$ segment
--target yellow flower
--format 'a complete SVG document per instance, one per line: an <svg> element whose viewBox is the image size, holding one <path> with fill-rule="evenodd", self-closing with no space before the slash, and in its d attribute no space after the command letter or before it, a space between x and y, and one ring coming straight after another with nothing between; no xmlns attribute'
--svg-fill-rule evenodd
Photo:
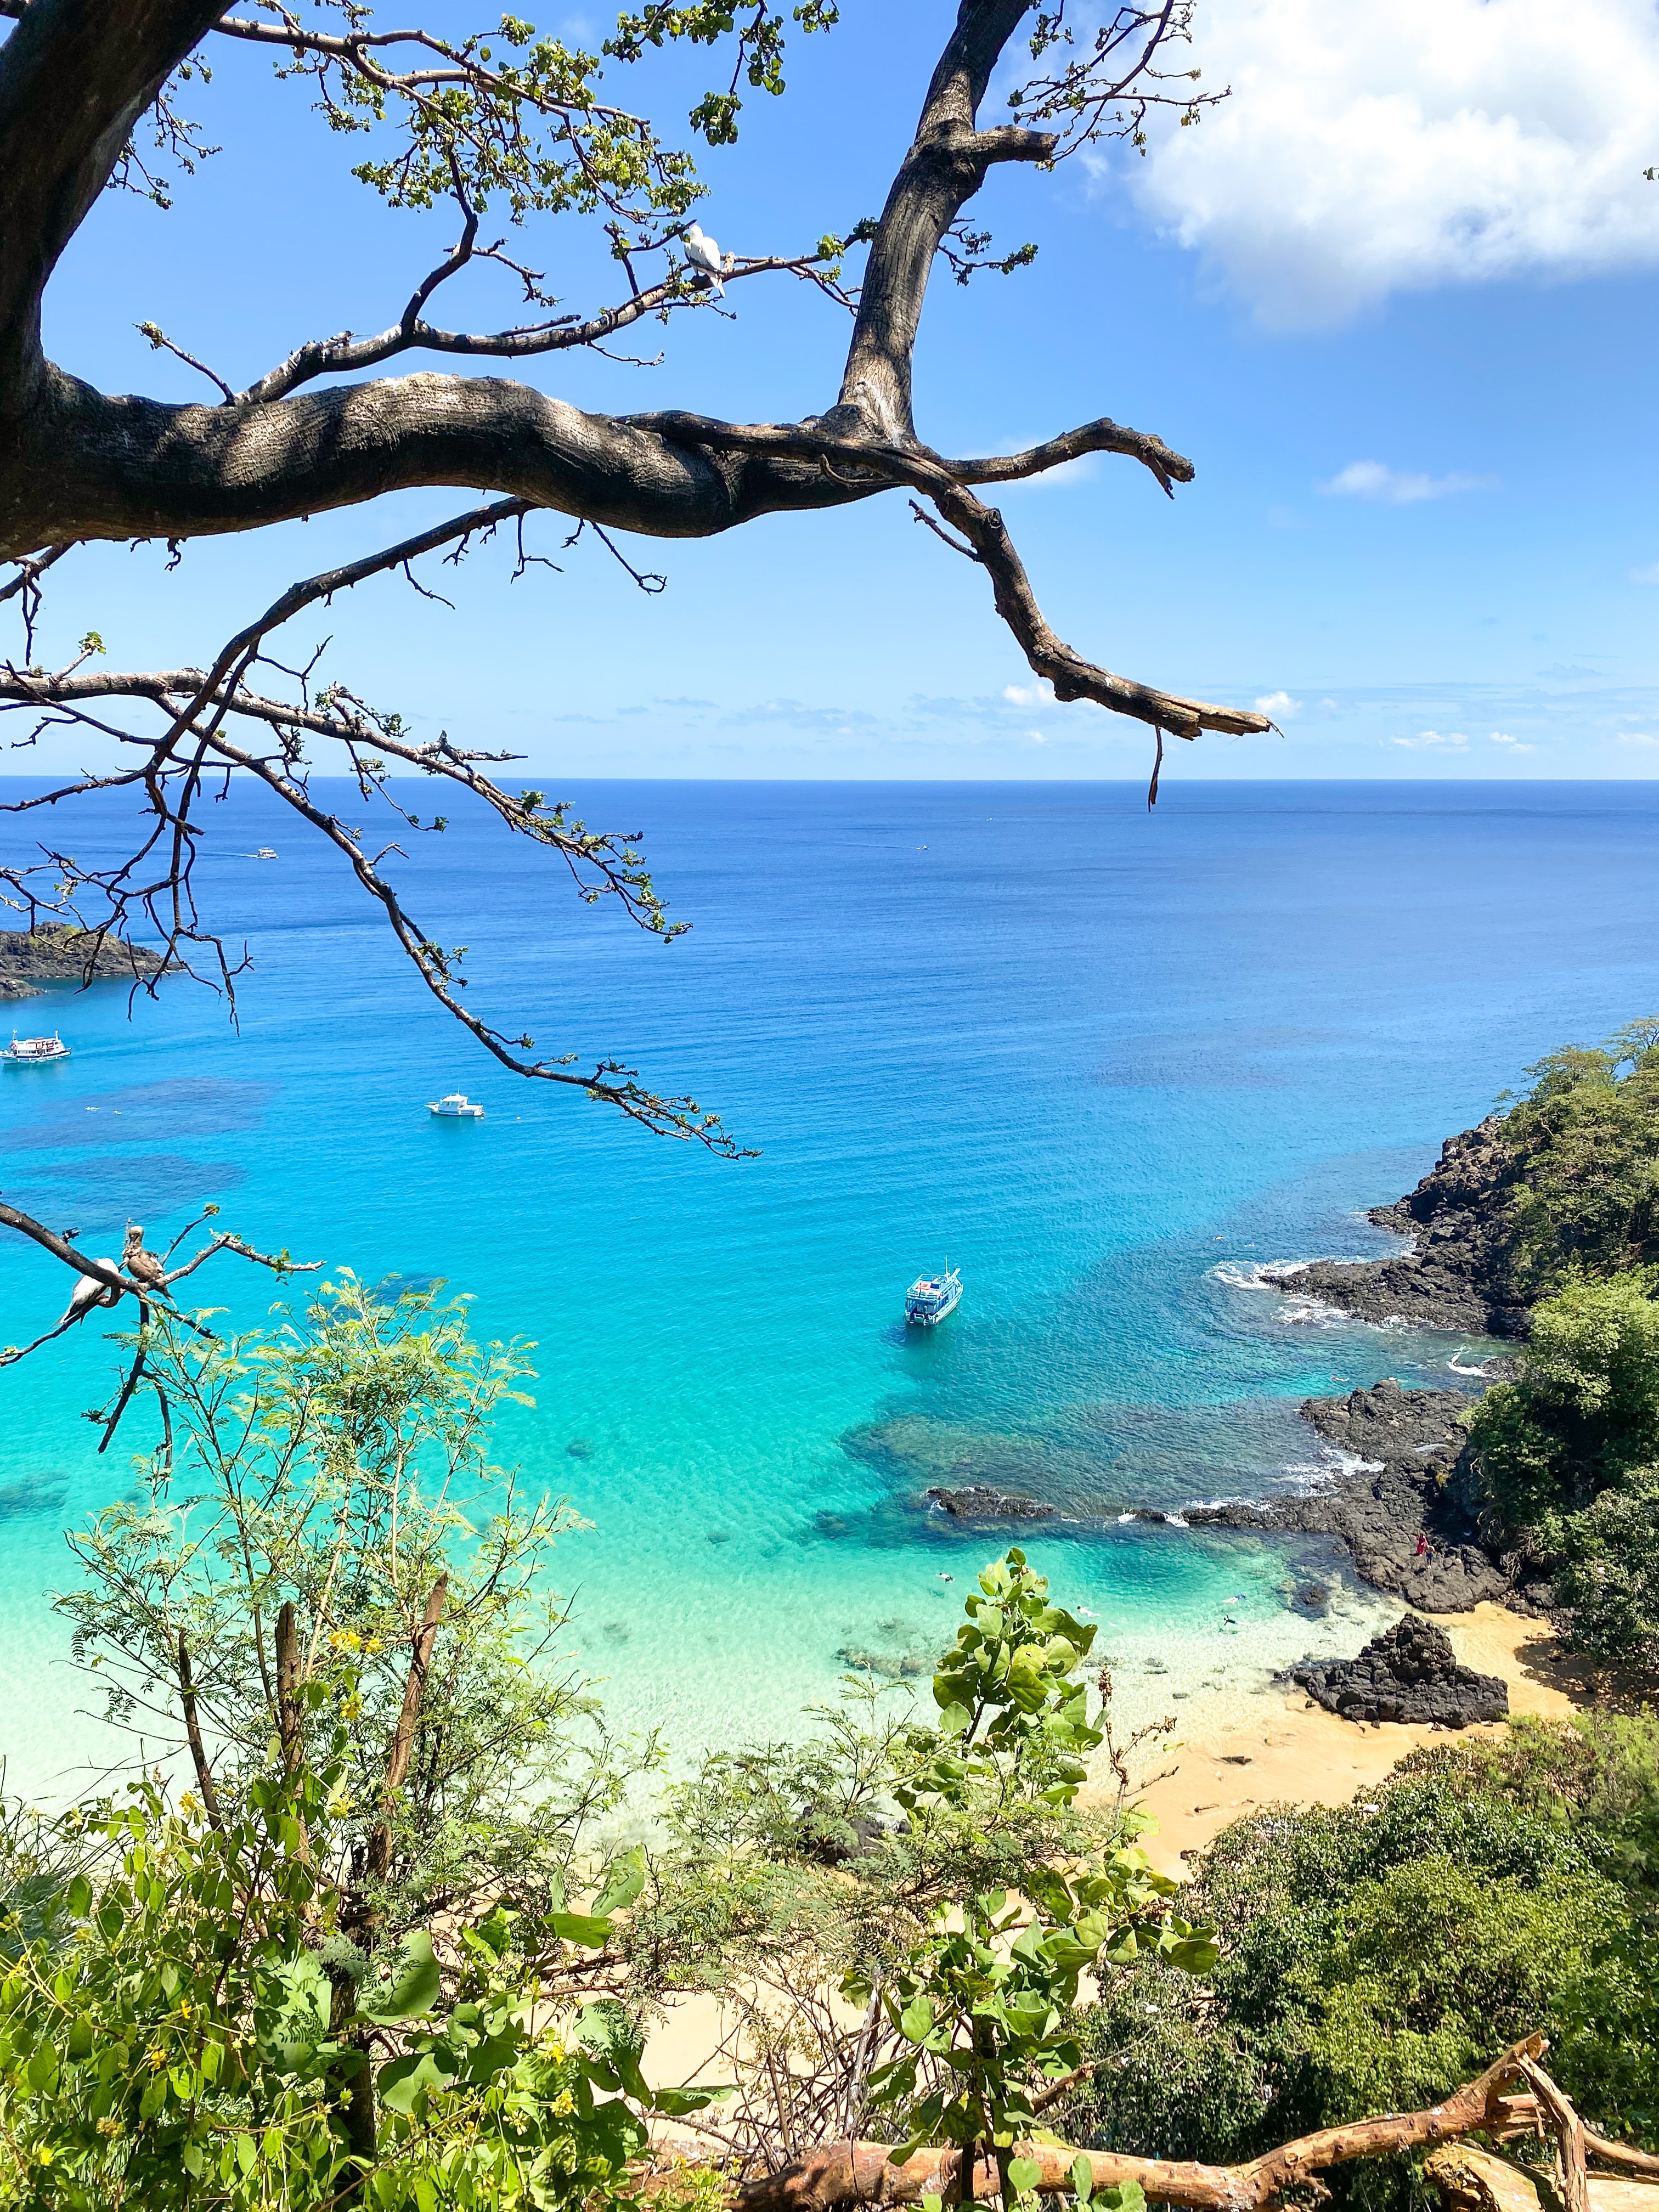
<svg viewBox="0 0 1659 2212"><path fill-rule="evenodd" d="M116 2137L123 2132L123 2122L112 2116L106 2116L97 2122L97 2132L107 2138Z"/></svg>
<svg viewBox="0 0 1659 2212"><path fill-rule="evenodd" d="M166 2052L159 2047L153 2047L147 2054L147 2061L153 2073L159 2073L165 2066L167 2063Z"/></svg>
<svg viewBox="0 0 1659 2212"><path fill-rule="evenodd" d="M555 2116L564 2117L573 2114L576 2108L574 2095L568 2088L556 2099L551 2108Z"/></svg>

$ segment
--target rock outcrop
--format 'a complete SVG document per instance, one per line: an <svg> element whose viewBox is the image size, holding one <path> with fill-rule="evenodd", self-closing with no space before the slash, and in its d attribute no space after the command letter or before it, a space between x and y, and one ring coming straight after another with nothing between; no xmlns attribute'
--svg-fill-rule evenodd
<svg viewBox="0 0 1659 2212"><path fill-rule="evenodd" d="M1006 1521L1045 1521L1058 1518L1057 1509L1027 1497L1003 1492L990 1486L978 1485L958 1488L931 1486L926 1493L927 1499L954 1517L972 1522Z"/></svg>
<svg viewBox="0 0 1659 2212"><path fill-rule="evenodd" d="M1289 1677L1319 1704L1346 1719L1435 1723L1454 1729L1506 1717L1509 1711L1508 1689L1502 1678L1480 1674L1458 1662L1446 1632L1430 1622L1408 1617L1369 1643L1356 1658L1347 1661L1303 1662L1289 1669Z"/></svg>
<svg viewBox="0 0 1659 2212"><path fill-rule="evenodd" d="M88 959L93 957L94 979L143 982L161 972L162 963L155 953L108 938L99 946L94 934L67 924L42 922L32 930L0 929L0 999L16 1000L43 994L43 986L55 982L82 982L86 979Z"/></svg>
<svg viewBox="0 0 1659 2212"><path fill-rule="evenodd" d="M1310 1400L1302 1407L1303 1417L1324 1437L1368 1464L1338 1474L1312 1494L1259 1504L1188 1507L1183 1516L1189 1526L1251 1528L1330 1535L1347 1545L1363 1579L1428 1613L1464 1613L1485 1599L1511 1599L1510 1578L1481 1547L1450 1478L1464 1442L1458 1418L1472 1401L1462 1393L1403 1389L1391 1378L1340 1399Z"/></svg>
<svg viewBox="0 0 1659 2212"><path fill-rule="evenodd" d="M1376 1225L1416 1239L1412 1251L1368 1261L1318 1261L1286 1269L1263 1268L1261 1279L1282 1291L1315 1298L1376 1324L1397 1319L1416 1326L1518 1337L1527 1334L1528 1315L1510 1279L1509 1202L1516 1173L1515 1158L1500 1137L1501 1121L1494 1116L1446 1141L1437 1164L1409 1194L1393 1204L1371 1209L1369 1218Z"/></svg>

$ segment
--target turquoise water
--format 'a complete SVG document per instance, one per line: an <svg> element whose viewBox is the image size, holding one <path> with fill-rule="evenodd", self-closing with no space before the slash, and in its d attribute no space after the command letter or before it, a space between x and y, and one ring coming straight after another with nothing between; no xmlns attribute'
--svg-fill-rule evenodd
<svg viewBox="0 0 1659 2212"><path fill-rule="evenodd" d="M24 1030L60 1021L75 1057L57 1067L0 1070L0 1181L9 1199L106 1251L130 1213L159 1242L210 1197L249 1240L366 1274L438 1275L477 1295L480 1332L535 1339L536 1410L513 1417L503 1449L594 1522L560 1552L581 1650L623 1722L667 1721L683 1747L790 1729L804 1703L832 1693L846 1649L927 1656L950 1633L967 1577L994 1546L922 1506L928 1483L982 1480L1048 1498L1075 1518L1032 1533L1026 1547L1069 1600L1097 1613L1131 1712L1236 1706L1304 1650L1355 1649L1389 1608L1349 1587L1334 1552L1119 1522L1116 1514L1304 1480L1325 1456L1294 1413L1300 1398L1396 1375L1443 1379L1456 1340L1361 1328L1248 1287L1261 1261L1381 1249L1362 1208L1397 1194L1543 1049L1602 1033L1659 1003L1652 858L1659 801L1651 785L1174 785L1152 818L1131 785L789 785L586 786L572 793L591 823L644 831L659 883L694 932L667 949L574 902L547 861L474 824L415 843L402 878L432 934L469 945L472 1001L544 1048L623 1055L653 1083L690 1091L763 1157L733 1165L635 1130L574 1095L520 1083L481 1055L429 1001L334 861L266 803L240 793L216 815L200 895L252 958L235 1034L211 995L176 980L132 1016L116 987L18 1008ZM102 1396L113 1352L90 1328L0 1378L0 1660L13 1779L43 1789L94 1736L44 1593L68 1571L60 1532L128 1480L79 1413ZM62 1309L61 1270L13 1239L0 1254L0 1338L23 1341ZM967 1291L946 1326L909 1336L895 1322L906 1283L950 1258ZM1328 1620L1302 1619L1278 1587L1293 1570L1337 1583ZM213 1291L252 1319L270 1285L222 1261ZM424 1101L455 1087L484 1101L483 1124L435 1124ZM118 834L112 806L68 840L84 862Z"/></svg>

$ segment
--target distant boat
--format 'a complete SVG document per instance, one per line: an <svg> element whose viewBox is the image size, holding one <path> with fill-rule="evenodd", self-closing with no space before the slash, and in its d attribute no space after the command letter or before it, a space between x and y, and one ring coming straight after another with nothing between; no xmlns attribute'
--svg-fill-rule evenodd
<svg viewBox="0 0 1659 2212"><path fill-rule="evenodd" d="M443 1118L479 1119L483 1117L485 1109L482 1104L471 1102L464 1093L448 1094L436 1101L428 1103L428 1110L434 1116Z"/></svg>
<svg viewBox="0 0 1659 2212"><path fill-rule="evenodd" d="M942 1276L919 1278L905 1293L905 1318L908 1324L927 1327L935 1326L954 1310L963 1293L960 1271L950 1268L948 1264Z"/></svg>
<svg viewBox="0 0 1659 2212"><path fill-rule="evenodd" d="M4 1056L15 1062L30 1064L58 1060L70 1055L70 1048L64 1043L58 1035L20 1039L14 1031L9 1046L5 1048Z"/></svg>
<svg viewBox="0 0 1659 2212"><path fill-rule="evenodd" d="M279 856L276 849L269 847L263 847L256 849L251 857L263 860L276 860Z"/></svg>

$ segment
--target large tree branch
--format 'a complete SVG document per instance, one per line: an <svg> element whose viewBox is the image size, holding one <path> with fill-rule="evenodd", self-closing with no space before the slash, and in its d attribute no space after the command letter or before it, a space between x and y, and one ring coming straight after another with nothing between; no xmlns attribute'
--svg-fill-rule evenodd
<svg viewBox="0 0 1659 2212"><path fill-rule="evenodd" d="M840 394L841 405L854 410L868 428L896 443L913 436L912 360L927 285L940 241L994 161L1050 159L1058 142L1049 134L1006 129L979 134L976 113L996 60L1028 9L1030 0L962 0L957 25L929 85L914 139L890 188L870 252Z"/></svg>
<svg viewBox="0 0 1659 2212"><path fill-rule="evenodd" d="M1228 2167L1103 2152L1083 2152L1054 2142L1018 2143L1015 2153L1040 2168L1036 2191L1052 2196L1073 2192L1073 2166L1079 2154L1088 2160L1097 2191L1133 2180L1154 2203L1190 2208L1190 2212L1261 2212L1286 2191L1339 2164L1447 2142L1497 2121L1503 2086L1547 2046L1536 2034L1513 2047L1480 2076L1427 2111L1360 2120L1294 2141L1242 2166ZM837 2212L841 2207L909 2205L930 2195L952 2203L959 2194L961 2153L931 2148L896 2164L890 2145L843 2141L810 2153L783 2171L748 2182L727 2200L739 2212ZM986 2160L975 2171L971 2194L978 2200L998 2195L1001 2185L995 2160Z"/></svg>
<svg viewBox="0 0 1659 2212"><path fill-rule="evenodd" d="M12 406L27 406L40 371L40 301L57 260L109 178L137 121L169 76L222 11L223 0L33 0L0 52L0 437Z"/></svg>
<svg viewBox="0 0 1659 2212"><path fill-rule="evenodd" d="M859 496L808 464L683 447L614 417L590 414L516 382L425 374L326 389L258 406L171 405L140 398L111 398L53 368L0 482L0 557L18 558L70 538L192 536L243 531L368 501L396 489L442 485L485 488L604 525L662 538L713 536L770 511L824 508Z"/></svg>

